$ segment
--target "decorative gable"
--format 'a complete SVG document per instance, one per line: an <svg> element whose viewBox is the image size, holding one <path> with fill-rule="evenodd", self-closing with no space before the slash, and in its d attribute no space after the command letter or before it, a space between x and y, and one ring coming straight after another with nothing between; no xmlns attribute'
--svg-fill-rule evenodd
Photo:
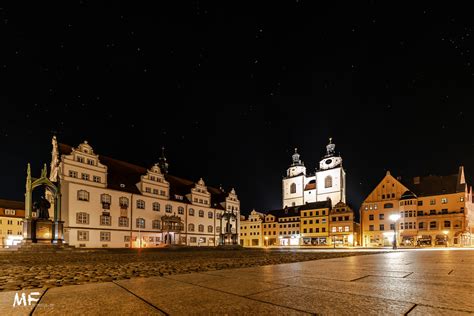
<svg viewBox="0 0 474 316"><path fill-rule="evenodd" d="M149 169L148 169L146 174L141 176L141 181L136 185L142 193L144 195L156 197L160 197L165 199L169 199L170 195L169 190L170 192L170 185L168 181L166 181L165 177L157 163L155 164Z"/></svg>

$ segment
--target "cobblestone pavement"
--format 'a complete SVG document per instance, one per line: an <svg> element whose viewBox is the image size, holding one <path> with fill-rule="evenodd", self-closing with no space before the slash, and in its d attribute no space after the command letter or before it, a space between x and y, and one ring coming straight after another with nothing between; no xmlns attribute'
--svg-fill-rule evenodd
<svg viewBox="0 0 474 316"><path fill-rule="evenodd" d="M53 253L0 253L0 292L27 289L82 284L96 282L103 282L140 277L163 276L177 274L234 268L250 267L348 256L363 255L372 252L360 251L315 251L247 249L239 250L195 249L153 249L131 250L127 249L113 250L80 251Z"/></svg>

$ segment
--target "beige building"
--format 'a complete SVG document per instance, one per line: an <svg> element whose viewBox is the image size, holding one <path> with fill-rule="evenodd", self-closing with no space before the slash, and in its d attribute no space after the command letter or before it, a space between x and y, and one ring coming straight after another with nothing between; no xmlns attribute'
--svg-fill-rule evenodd
<svg viewBox="0 0 474 316"><path fill-rule="evenodd" d="M0 248L15 246L23 240L23 221L25 217L24 203L22 202L7 200L0 199Z"/></svg>
<svg viewBox="0 0 474 316"><path fill-rule="evenodd" d="M241 220L240 225L240 245L246 247L260 247L264 246L263 237L263 227L262 223L263 223L264 214L257 212L254 209L249 215L247 220Z"/></svg>
<svg viewBox="0 0 474 316"><path fill-rule="evenodd" d="M227 191L207 186L202 178L195 182L170 175L168 171L168 164L164 155L156 165L146 168L97 154L87 140L76 148L63 144L58 144L53 137L53 147L50 180L60 183L62 197L60 218L64 221L64 237L66 242L77 247L156 247L169 244L196 246L217 246L223 234L228 232L238 236L239 231L240 203L234 189ZM231 212L237 215L230 223L223 226L221 218L224 212Z"/></svg>
<svg viewBox="0 0 474 316"><path fill-rule="evenodd" d="M361 216L362 242L364 246L391 246L395 235L398 245L407 246L465 246L473 244L474 224L473 211L472 188L467 185L464 173L464 168L460 167L457 174L446 176L435 176L417 177L407 180L394 178L389 172L363 202L360 210ZM399 218L395 221L390 219L390 215L395 215Z"/></svg>
<svg viewBox="0 0 474 316"><path fill-rule="evenodd" d="M338 202L330 211L329 216L329 235L331 242L335 247L340 246L358 246L360 243L360 226L355 220L354 216L354 212L349 206L342 202Z"/></svg>

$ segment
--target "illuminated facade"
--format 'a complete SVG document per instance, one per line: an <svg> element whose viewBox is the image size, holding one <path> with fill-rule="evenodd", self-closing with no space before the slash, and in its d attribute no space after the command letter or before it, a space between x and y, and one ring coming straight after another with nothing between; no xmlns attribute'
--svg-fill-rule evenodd
<svg viewBox="0 0 474 316"><path fill-rule="evenodd" d="M23 202L12 201L8 200L0 200L0 247L6 247L15 246L23 240L23 221L25 217L24 204Z"/></svg>
<svg viewBox="0 0 474 316"><path fill-rule="evenodd" d="M65 242L75 247L159 247L165 245L216 246L221 242L236 242L239 233L240 203L234 189L227 191L207 186L202 178L195 182L173 176L168 173L168 164L164 156L160 158L158 163L148 168L135 165L97 154L87 141L74 148L64 144L58 144L53 137L53 145L50 180L55 182L59 182L62 196L60 217L64 224L64 234ZM233 214L232 219L225 222L226 228L221 229L221 218L225 211Z"/></svg>
<svg viewBox="0 0 474 316"><path fill-rule="evenodd" d="M397 240L397 244L404 246L465 246L473 244L474 225L472 188L467 185L464 174L464 169L461 165L457 174L446 176L434 176L418 177L408 180L393 177L389 172L363 202L360 210L362 231L362 245L368 247L377 246L392 246L394 234ZM399 219L395 223L389 219L392 214L399 215Z"/></svg>
<svg viewBox="0 0 474 316"><path fill-rule="evenodd" d="M264 214L257 212L253 210L246 221L244 216L240 223L240 235L239 237L240 241L240 245L246 247L262 247L263 245L262 223L263 223Z"/></svg>
<svg viewBox="0 0 474 316"><path fill-rule="evenodd" d="M329 144L326 147L326 153L319 163L319 167L313 172L308 173L304 164L296 150L292 157L292 163L287 170L286 176L282 181L282 207L298 206L313 202L325 201L329 199L335 203L342 202L346 203L345 172L342 166L342 159L335 151L335 146L330 138Z"/></svg>

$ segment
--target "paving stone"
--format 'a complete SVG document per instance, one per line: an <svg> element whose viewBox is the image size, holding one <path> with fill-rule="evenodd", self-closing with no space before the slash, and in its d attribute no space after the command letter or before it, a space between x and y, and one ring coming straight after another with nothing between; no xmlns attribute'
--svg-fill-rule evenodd
<svg viewBox="0 0 474 316"><path fill-rule="evenodd" d="M48 290L43 297L34 312L34 315L119 315L157 315L162 314L155 308L151 306L122 288L113 283L100 283L98 284L91 284L76 286L70 286L62 288L53 288Z"/></svg>
<svg viewBox="0 0 474 316"><path fill-rule="evenodd" d="M163 311L172 315L197 314L204 314L208 315L221 314L227 314L231 315L238 314L261 314L296 315L305 314L300 311L270 304L259 302L242 297L202 287L195 285L161 277L153 277L144 279L135 279L116 281L116 283L126 288L130 291L163 310ZM221 286L225 288L225 282Z"/></svg>
<svg viewBox="0 0 474 316"><path fill-rule="evenodd" d="M438 308L426 306L419 305L414 308L414 309L410 311L409 316L424 316L429 315L450 316L457 316L470 315L472 316L472 313L454 310L450 309Z"/></svg>
<svg viewBox="0 0 474 316"><path fill-rule="evenodd" d="M34 299L39 299L45 290L41 289L29 289L27 290L0 292L0 315L4 316L15 315L29 315L35 306L37 302L31 301L31 305L28 304L28 295L32 293L38 293L31 296ZM18 298L21 303L15 300L15 295L18 294ZM23 298L23 294L25 294L25 300L21 299Z"/></svg>
<svg viewBox="0 0 474 316"><path fill-rule="evenodd" d="M346 294L304 288L292 287L286 287L249 296L254 299L293 308L301 309L308 312L320 315L402 315L408 312L415 304L405 302L382 299L358 295Z"/></svg>

